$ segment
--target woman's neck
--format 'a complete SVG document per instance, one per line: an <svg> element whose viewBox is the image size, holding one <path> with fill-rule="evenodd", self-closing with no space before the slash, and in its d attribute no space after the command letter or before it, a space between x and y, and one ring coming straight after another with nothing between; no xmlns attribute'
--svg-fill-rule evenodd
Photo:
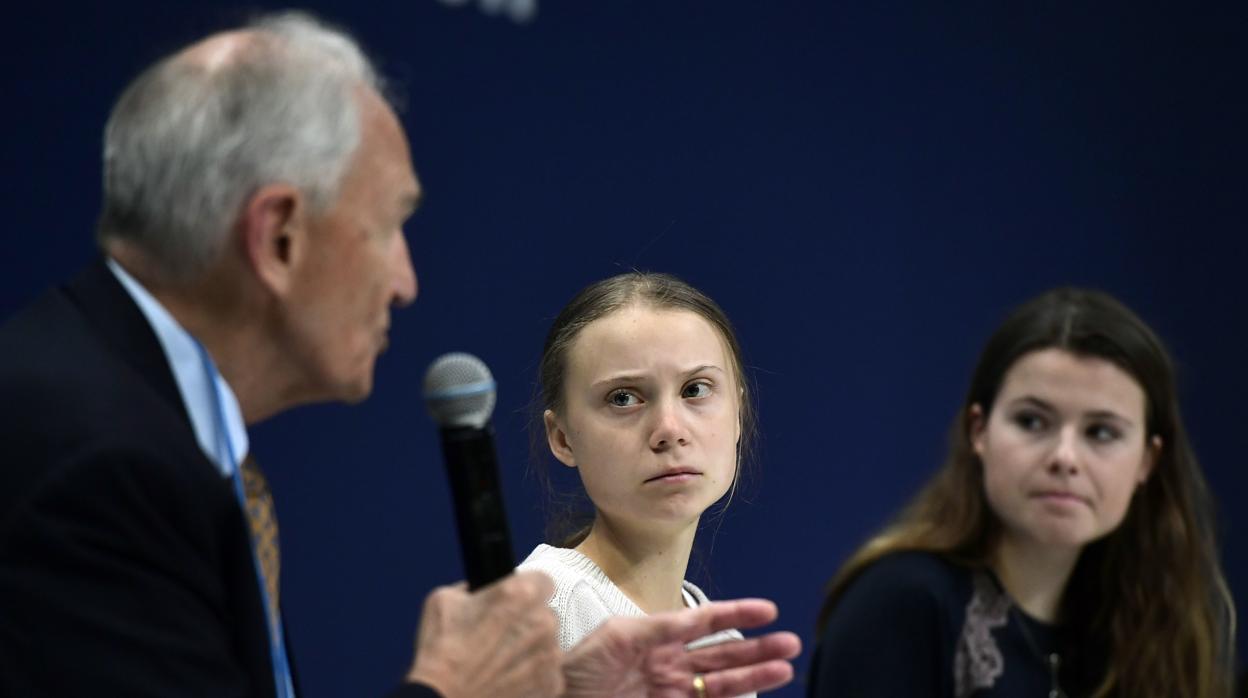
<svg viewBox="0 0 1248 698"><path fill-rule="evenodd" d="M1020 542L1006 535L998 545L991 563L993 570L1009 595L1022 610L1032 617L1047 623L1060 622L1060 608L1065 589L1081 552L1081 548L1055 548L1027 542Z"/></svg>
<svg viewBox="0 0 1248 698"><path fill-rule="evenodd" d="M682 528L662 532L646 531L608 520L599 513L589 534L576 548L599 566L610 580L630 599L647 614L684 608L682 586L697 526L697 520Z"/></svg>

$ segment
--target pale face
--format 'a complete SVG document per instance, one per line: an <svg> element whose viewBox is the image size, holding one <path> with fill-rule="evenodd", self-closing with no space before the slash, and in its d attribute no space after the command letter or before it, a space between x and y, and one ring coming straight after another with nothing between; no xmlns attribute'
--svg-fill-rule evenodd
<svg viewBox="0 0 1248 698"><path fill-rule="evenodd" d="M584 327L570 349L566 371L563 414L546 413L547 434L553 454L566 465L577 468L587 492L601 517L627 526L655 529L693 525L707 508L727 492L735 476L740 425L740 391L725 344L712 325L695 313L634 306L619 310Z"/></svg>
<svg viewBox="0 0 1248 698"><path fill-rule="evenodd" d="M978 405L972 407L972 444L983 464L986 495L990 505L1003 523L1008 542L1075 551L1113 531L1123 521L1135 489L1147 479L1162 445L1159 438L1146 434L1146 396L1140 385L1128 374L1107 360L1078 356L1059 349L1044 349L1021 356L1007 373L990 415L984 416Z"/></svg>
<svg viewBox="0 0 1248 698"><path fill-rule="evenodd" d="M372 390L375 359L386 348L391 308L405 305L416 299L417 283L402 225L412 213L420 197L420 188L412 167L407 141L393 112L374 93L361 93L362 140L343 180L339 199L325 215L308 221L307 250L301 260L293 291L294 353L310 383L309 388L317 398L355 401L365 398Z"/></svg>

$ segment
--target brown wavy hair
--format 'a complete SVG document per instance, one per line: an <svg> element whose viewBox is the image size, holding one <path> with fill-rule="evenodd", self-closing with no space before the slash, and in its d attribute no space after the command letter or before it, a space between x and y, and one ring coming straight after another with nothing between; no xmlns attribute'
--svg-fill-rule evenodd
<svg viewBox="0 0 1248 698"><path fill-rule="evenodd" d="M1123 522L1112 532L1084 548L1063 595L1061 614L1088 656L1104 658L1104 671L1094 678L1094 696L1223 698L1232 692L1235 619L1233 602L1219 563L1211 497L1181 420L1171 359L1157 335L1127 307L1105 293L1063 287L1045 293L1017 308L990 338L973 373L970 388L950 431L950 446L944 465L891 524L860 547L833 577L818 623L822 629L843 592L862 570L888 553L925 550L972 569L988 569L1002 526L986 500L981 463L971 444L971 407L978 404L987 418L1008 370L1025 354L1050 348L1110 361L1134 378L1146 393L1147 438L1159 436L1163 447L1151 476L1135 493Z"/></svg>
<svg viewBox="0 0 1248 698"><path fill-rule="evenodd" d="M546 493L547 540L561 547L574 547L588 535L594 517L580 487L571 492L562 491L553 482L544 464L550 458L542 415L547 408L558 414L564 409L564 383L569 351L582 330L591 323L622 309L639 305L656 309L691 312L705 319L716 331L724 342L739 391L740 440L737 445L737 471L727 497L719 508L721 512L734 495L742 478L742 471L752 463L751 455L757 429L751 389L736 334L727 316L715 301L693 286L672 275L653 272L630 271L594 283L581 290L557 315L547 335L539 367L539 386L531 410L530 438L532 469Z"/></svg>

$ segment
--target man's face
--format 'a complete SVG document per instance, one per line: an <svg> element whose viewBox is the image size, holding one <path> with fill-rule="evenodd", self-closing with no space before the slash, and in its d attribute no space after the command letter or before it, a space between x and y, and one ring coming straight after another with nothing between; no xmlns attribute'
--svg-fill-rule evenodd
<svg viewBox="0 0 1248 698"><path fill-rule="evenodd" d="M343 177L339 197L328 211L307 221L307 240L291 296L292 358L298 363L313 399L361 400L371 392L375 359L386 348L391 306L409 305L417 296L417 282L402 227L419 202L420 187L412 167L407 141L395 115L375 92L360 90L361 141Z"/></svg>

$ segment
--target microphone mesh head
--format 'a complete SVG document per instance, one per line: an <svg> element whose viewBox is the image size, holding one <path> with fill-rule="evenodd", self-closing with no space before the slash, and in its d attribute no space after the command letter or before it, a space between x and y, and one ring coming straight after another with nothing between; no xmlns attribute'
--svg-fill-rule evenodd
<svg viewBox="0 0 1248 698"><path fill-rule="evenodd" d="M430 365L424 377L423 392L426 407L435 422L442 427L469 427L482 428L489 421L496 403L496 385L488 368L479 358L467 353L455 352L442 355Z"/></svg>

